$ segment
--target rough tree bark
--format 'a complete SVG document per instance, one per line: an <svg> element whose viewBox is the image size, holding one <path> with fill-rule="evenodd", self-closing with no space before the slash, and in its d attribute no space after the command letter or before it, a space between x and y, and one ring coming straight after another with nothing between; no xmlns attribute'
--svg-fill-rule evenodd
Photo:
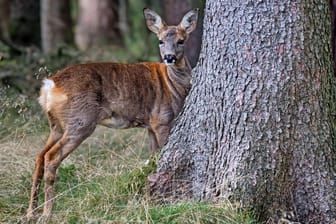
<svg viewBox="0 0 336 224"><path fill-rule="evenodd" d="M75 39L77 45L80 49L84 50L94 46L102 46L107 44L118 45L122 45L121 38L121 31L119 25L119 0L101 0L97 1L87 0L79 0L79 15L78 22L76 30Z"/></svg>
<svg viewBox="0 0 336 224"><path fill-rule="evenodd" d="M178 0L165 0L162 2L164 10L164 17L167 24L178 24L185 13L193 8L200 8L204 7L201 2L202 1L196 0L186 0L182 1ZM200 15L199 18L198 23L196 28L186 44L185 49L185 53L192 67L195 67L199 56L201 46L202 30L202 18Z"/></svg>
<svg viewBox="0 0 336 224"><path fill-rule="evenodd" d="M72 38L72 31L70 9L70 0L41 0L41 34L42 48L44 52L49 52L56 49L59 45L63 43L67 43L71 42Z"/></svg>
<svg viewBox="0 0 336 224"><path fill-rule="evenodd" d="M193 71L192 89L167 143L163 149L158 165L157 173L149 177L149 191L152 196L186 198L230 200L238 202L244 207L253 208L261 220L275 223L282 219L289 219L303 223L336 223L335 172L335 111L332 105L335 98L335 88L332 84L333 74L330 40L331 36L330 18L328 1L322 0L286 0L278 1L212 0L206 2L203 41L199 63ZM290 219L286 214L293 214Z"/></svg>
<svg viewBox="0 0 336 224"><path fill-rule="evenodd" d="M334 68L334 74L336 78L336 0L330 0L331 11L332 27L332 46L333 50Z"/></svg>

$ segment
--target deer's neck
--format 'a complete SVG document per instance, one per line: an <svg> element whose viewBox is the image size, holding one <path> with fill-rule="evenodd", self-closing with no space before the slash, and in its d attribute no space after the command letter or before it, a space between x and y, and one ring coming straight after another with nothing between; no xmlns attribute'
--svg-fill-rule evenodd
<svg viewBox="0 0 336 224"><path fill-rule="evenodd" d="M180 110L184 102L184 100L187 95L188 94L191 87L190 81L191 79L191 67L187 59L185 57L184 59L180 61L177 65L171 66L167 66L167 71L170 82L168 85L171 92L176 101L175 106L173 106L179 110ZM178 112L180 111L175 111Z"/></svg>

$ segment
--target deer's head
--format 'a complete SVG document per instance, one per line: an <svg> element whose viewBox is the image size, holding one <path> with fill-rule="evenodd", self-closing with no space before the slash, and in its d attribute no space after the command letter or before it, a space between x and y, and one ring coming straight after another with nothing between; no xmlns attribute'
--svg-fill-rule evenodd
<svg viewBox="0 0 336 224"><path fill-rule="evenodd" d="M191 10L185 14L181 21L179 25L175 26L168 26L161 18L157 13L149 9L145 8L144 10L144 14L147 26L150 30L156 34L159 40L159 44L161 57L164 63L169 66L177 65L183 60L184 54L184 45L190 34L196 27L198 14L198 9Z"/></svg>

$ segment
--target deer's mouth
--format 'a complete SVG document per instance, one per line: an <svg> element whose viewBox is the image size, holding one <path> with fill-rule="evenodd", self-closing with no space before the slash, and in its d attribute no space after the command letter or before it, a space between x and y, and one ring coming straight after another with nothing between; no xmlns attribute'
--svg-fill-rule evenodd
<svg viewBox="0 0 336 224"><path fill-rule="evenodd" d="M163 59L164 63L168 66L170 66L175 65L175 64L177 60L176 56L171 54L167 54L169 55L165 55Z"/></svg>
<svg viewBox="0 0 336 224"><path fill-rule="evenodd" d="M164 63L168 66L174 66L176 62L177 61L171 62L167 62L165 59Z"/></svg>

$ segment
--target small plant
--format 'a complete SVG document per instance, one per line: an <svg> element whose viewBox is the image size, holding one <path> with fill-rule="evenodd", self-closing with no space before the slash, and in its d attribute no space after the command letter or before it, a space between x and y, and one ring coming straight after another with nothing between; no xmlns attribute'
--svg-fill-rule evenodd
<svg viewBox="0 0 336 224"><path fill-rule="evenodd" d="M46 124L47 124L46 120L41 119L40 113L36 108L38 107L37 102L28 98L28 97L10 88L1 87L0 90L0 139L14 133L16 134L22 134L35 133L41 131L45 131L47 127Z"/></svg>

